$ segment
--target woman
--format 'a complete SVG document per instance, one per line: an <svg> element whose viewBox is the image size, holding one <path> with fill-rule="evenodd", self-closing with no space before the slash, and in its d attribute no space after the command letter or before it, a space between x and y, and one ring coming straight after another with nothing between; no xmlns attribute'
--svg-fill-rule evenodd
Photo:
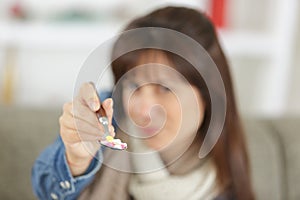
<svg viewBox="0 0 300 200"><path fill-rule="evenodd" d="M205 158L199 158L199 150L204 142L211 120L213 106L208 85L214 86L214 80L217 75L212 73L200 74L188 59L204 64L205 70L210 71L211 66L185 44L177 40L162 37L151 31L147 31L133 38L120 36L114 46L112 54L112 69L117 87L113 94L113 100L109 97L101 103L93 85L89 83L84 84L75 100L64 105L64 111L60 119L60 138L38 158L33 168L33 186L37 196L42 199L75 199L184 199L254 199L251 186L248 160L243 133L239 116L237 111L228 64L218 42L213 25L205 15L192 9L177 7L167 7L155 11L131 22L124 30L133 30L148 27L156 27L179 32L191 38L202 46L215 63L221 75L226 93L225 97L221 95L220 88L215 87L213 91L219 98L220 102L225 101L227 110L222 133L210 152ZM127 153L110 150L100 151L100 146L97 141L102 139L103 133L103 128L98 121L96 113L100 108L100 104L104 108L110 124L109 128L111 136L115 136L115 129L118 137L127 142L129 148ZM188 53L189 58L185 58L167 49L176 47ZM140 48L120 54L122 50L138 43L146 48ZM111 126L113 112L118 127ZM163 48L155 48L154 44L162 44ZM135 155L136 152L141 153L142 159ZM205 78L211 82L206 83Z"/></svg>

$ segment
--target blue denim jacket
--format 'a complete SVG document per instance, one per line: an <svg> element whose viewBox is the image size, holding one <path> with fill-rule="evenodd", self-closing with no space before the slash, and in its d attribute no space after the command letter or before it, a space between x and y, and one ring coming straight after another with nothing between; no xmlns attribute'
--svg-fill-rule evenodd
<svg viewBox="0 0 300 200"><path fill-rule="evenodd" d="M95 157L92 161L86 172L82 175L74 178L71 173L66 160L64 144L59 136L53 145L51 145L44 150L36 160L32 169L32 184L35 195L40 199L44 200L49 199L76 199L79 195L82 190L93 180L94 176L101 166L102 158L102 151L98 151Z"/></svg>
<svg viewBox="0 0 300 200"><path fill-rule="evenodd" d="M82 175L77 177L73 177L68 166L66 159L65 153L65 149L64 145L60 136L59 136L55 142L44 150L37 159L34 164L32 169L32 173L31 177L33 190L35 194L38 198L42 200L53 199L62 199L67 200L76 199L84 188L93 180L94 176L101 166L103 158L102 151L103 150L99 150L85 173ZM101 92L100 96L101 101L107 98L111 97L111 92ZM114 120L112 125L116 126L115 125Z"/></svg>

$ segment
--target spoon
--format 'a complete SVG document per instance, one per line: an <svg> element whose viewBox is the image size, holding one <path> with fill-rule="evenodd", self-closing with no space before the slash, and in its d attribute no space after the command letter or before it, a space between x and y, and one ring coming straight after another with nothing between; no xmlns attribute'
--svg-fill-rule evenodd
<svg viewBox="0 0 300 200"><path fill-rule="evenodd" d="M103 140L100 140L99 143L104 146L108 147L114 150L123 150L127 149L127 144L122 142L120 139L115 139L111 136L109 134L108 124L108 120L107 117L103 116L99 116L101 117L98 117L100 123L103 125L104 129L104 135Z"/></svg>
<svg viewBox="0 0 300 200"><path fill-rule="evenodd" d="M123 143L120 139L115 139L111 136L109 134L108 121L108 117L107 119L105 111L101 104L99 111L98 109L98 111L96 113L99 121L102 125L104 129L104 134L103 139L98 141L100 144L106 147L110 148L114 150L123 150L127 149L127 143ZM99 96L96 89L94 84L93 83L96 92L98 96L99 98Z"/></svg>

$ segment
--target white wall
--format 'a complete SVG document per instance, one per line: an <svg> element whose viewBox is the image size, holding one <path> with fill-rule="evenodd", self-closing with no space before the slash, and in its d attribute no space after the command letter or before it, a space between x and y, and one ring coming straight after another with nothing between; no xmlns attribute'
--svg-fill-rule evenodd
<svg viewBox="0 0 300 200"><path fill-rule="evenodd" d="M58 30L59 33L63 33L63 37L59 38L54 35L49 35L50 41L46 42L36 33L32 35L28 32L21 37L31 38L28 44L23 44L17 53L16 72L15 104L27 106L51 106L60 107L64 101L68 101L72 98L73 92L74 82L81 65L93 49L99 42L97 33L101 33L101 41L121 29L125 22L129 20L136 15L142 14L158 5L162 5L164 1L160 1L156 4L152 2L150 7L148 1L135 1L135 4L130 4L126 1L119 1L115 0L107 2L103 1L101 7L94 8L100 10L104 16L98 24L85 28L74 28L74 34L70 34L70 29L65 28L65 26L50 28L46 25L42 23L42 28L37 25L37 29L33 28L33 30L38 30L45 34L49 30L40 30L44 27L52 31ZM265 112L262 106L268 104L271 98L265 98L264 94L269 92L264 88L268 88L268 77L272 71L272 67L269 60L262 56L258 57L254 57L250 55L232 55L228 52L239 105L242 112L246 115L258 115L262 116L271 114ZM243 0L230 0L232 7L229 8L229 22L228 27L235 30L250 31L270 31L274 26L273 17L275 8L272 0L255 0L251 1ZM280 114L296 114L300 115L300 96L299 87L300 83L299 79L300 75L300 59L299 55L300 47L300 31L299 29L296 36L297 40L293 45L293 57L292 62L293 66L288 78L291 81L288 86L288 90L286 96L287 101L284 104L284 111ZM39 15L45 18L51 16L55 10L55 8L36 0L28 0L22 2L29 2L28 8L33 9L33 14L37 16ZM4 50L3 36L0 35L0 89L3 86ZM190 6L199 5L199 7L206 7L208 0L198 1L172 1L173 3L184 2ZM71 5L75 5L73 1L53 1L49 4L54 5L58 8L63 8ZM121 12L112 20L107 20L110 14L107 9L116 12ZM78 39L81 35L88 35L88 41ZM12 1L1 1L0 5L9 5ZM106 27L107 22L111 24L107 31L100 28ZM91 0L90 4L100 5ZM0 16L4 21L3 12ZM81 1L76 1L79 6ZM4 6L0 6L2 11ZM0 19L0 29L2 28ZM32 40L35 45L31 45ZM79 30L82 32L76 34ZM67 38L63 41L61 38ZM93 44L94 40L98 41ZM264 104L260 103L264 100ZM106 25L102 26L104 22Z"/></svg>
<svg viewBox="0 0 300 200"><path fill-rule="evenodd" d="M298 27L297 36L297 41L295 41L295 49L293 57L294 57L293 62L293 69L291 75L290 89L288 95L287 109L287 113L291 115L300 115L300 26ZM299 20L300 22L300 18L299 16Z"/></svg>

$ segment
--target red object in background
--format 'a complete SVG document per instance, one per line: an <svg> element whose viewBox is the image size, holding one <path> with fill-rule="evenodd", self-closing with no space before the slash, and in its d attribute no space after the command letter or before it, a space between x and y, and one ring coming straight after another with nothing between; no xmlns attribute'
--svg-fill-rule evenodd
<svg viewBox="0 0 300 200"><path fill-rule="evenodd" d="M211 0L211 18L214 24L219 28L223 28L226 24L226 19L225 21L226 15L226 4L227 0Z"/></svg>
<svg viewBox="0 0 300 200"><path fill-rule="evenodd" d="M10 9L10 13L12 17L18 19L22 19L26 18L26 15L24 9L22 5L18 0L17 2L16 2L12 5Z"/></svg>

